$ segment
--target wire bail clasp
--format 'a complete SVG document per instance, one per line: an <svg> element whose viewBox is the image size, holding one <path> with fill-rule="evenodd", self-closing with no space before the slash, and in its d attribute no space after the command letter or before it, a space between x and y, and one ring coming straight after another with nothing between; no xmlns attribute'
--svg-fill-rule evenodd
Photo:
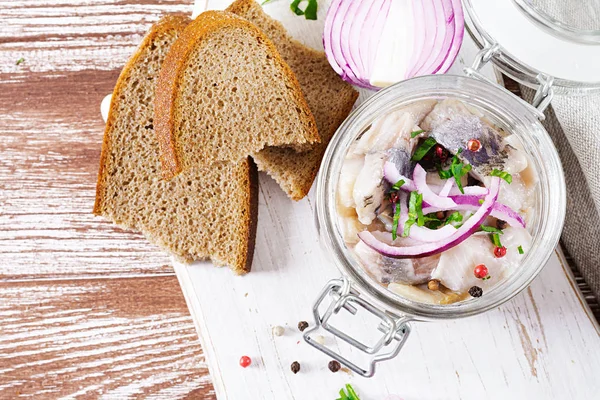
<svg viewBox="0 0 600 400"><path fill-rule="evenodd" d="M537 74L536 79L539 85L531 105L519 97L517 97L521 102L529 108L532 113L541 121L545 120L544 110L549 106L554 94L552 87L554 81L553 77L542 74ZM501 53L501 47L496 43L489 43L478 52L470 68L465 66L464 71L466 75L499 87L506 90L503 86L497 84L485 76L480 72L481 68L493 59L493 58Z"/></svg>
<svg viewBox="0 0 600 400"><path fill-rule="evenodd" d="M376 364L395 357L404 345L410 333L410 327L409 322L412 318L404 317L394 317L361 297L346 278L331 280L323 289L313 306L313 314L315 322L315 326L305 331L303 337L307 343L333 358L353 371L365 377L370 377L374 375ZM354 315L358 312L357 306L362 308L379 318L381 321L377 328L383 334L377 342L371 346L365 344L335 327L329 323L329 319L340 312L342 308ZM374 355L367 369L362 368L351 361L322 344L315 341L310 335L321 327L335 336L343 340L352 346L367 354ZM329 295L332 299L323 315L319 311L319 307Z"/></svg>

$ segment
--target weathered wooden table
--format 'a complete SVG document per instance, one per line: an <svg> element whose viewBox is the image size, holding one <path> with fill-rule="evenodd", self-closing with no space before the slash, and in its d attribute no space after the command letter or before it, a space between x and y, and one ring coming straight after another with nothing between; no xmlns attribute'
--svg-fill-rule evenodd
<svg viewBox="0 0 600 400"><path fill-rule="evenodd" d="M91 215L103 125L99 115L99 103L111 91L120 69L151 23L165 12L190 13L192 0L0 0L0 193L0 399L30 396L41 398L124 398L135 397L211 399L215 395L193 323L168 258L138 235L129 233ZM471 326L498 332L502 343L492 345L494 355L520 353L520 358L502 362L505 368L520 368L508 377L497 370L477 371L475 366L486 364L464 345L468 365L455 369L435 368L430 371L425 364L406 375L387 386L395 390L398 382L413 382L405 396L431 384L432 375L452 399L468 392L483 398L512 386L518 392L521 383L528 393L564 371L568 378L581 369L583 374L571 382L581 385L594 363L586 363L586 337L588 348L597 348L593 325L582 303L560 268L545 271L528 291L496 313L515 313L503 326L493 314L479 317ZM214 355L215 350L227 345L219 338L216 320L220 317L212 312L203 323L195 313L199 329L206 333L207 353L211 354L215 381L223 398L241 399L245 389L231 386L240 372L232 356ZM279 370L271 365L268 332L259 339L266 352L263 364L245 371L243 381L267 399L285 386L299 388L305 380L315 383L323 379L317 367L295 381ZM192 308L213 280L230 280L226 270L218 274L203 268L179 269ZM257 251L259 264L250 280L236 280L236 285L253 285L271 264L260 256L269 253L268 230L278 213L265 217ZM289 204L276 187L262 176L261 206ZM439 357L461 349L447 348L442 355L435 346L407 349L414 357ZM569 399L598 387L596 381L581 389L562 387L564 379L552 384ZM266 310L256 301L258 289L227 308L231 310L247 301L256 303L252 315ZM548 343L564 343L564 352L576 348L569 359L556 358ZM258 341L248 340L234 345L230 352L251 351ZM557 275L565 304L558 304L552 289ZM310 305L304 302L289 319L290 324L305 314ZM293 206L300 214L310 218L310 201ZM335 384L320 398L327 399L339 382L353 377L337 374ZM575 321L568 332L551 331L563 321ZM415 343L427 339L427 330L421 328ZM219 9L226 1L214 0L205 4ZM213 303L209 296L201 304L202 308ZM240 309L239 318L252 318ZM272 320L251 323L268 326ZM277 240L285 242L289 238L284 234ZM278 315L274 322L288 322ZM289 348L297 346L288 336ZM453 324L458 333L462 323ZM527 313L522 323L518 314ZM277 382L265 382L271 375Z"/></svg>
<svg viewBox="0 0 600 400"><path fill-rule="evenodd" d="M61 395L96 397L102 394L115 399L153 394L165 398L215 398L194 327L168 257L149 244L139 235L121 230L91 215L103 129L99 113L100 101L113 87L121 68L152 22L165 12L190 12L191 1L142 0L138 1L98 0L2 0L0 8L0 399L34 395L38 398L55 398Z"/></svg>

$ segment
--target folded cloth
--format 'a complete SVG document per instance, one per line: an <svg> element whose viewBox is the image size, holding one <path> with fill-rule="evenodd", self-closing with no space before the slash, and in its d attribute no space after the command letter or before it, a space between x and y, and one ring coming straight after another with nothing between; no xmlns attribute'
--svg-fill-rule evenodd
<svg viewBox="0 0 600 400"><path fill-rule="evenodd" d="M558 150L564 169L567 193L567 207L565 224L561 239L564 246L575 262L577 267L597 298L600 298L600 265L597 254L600 244L600 100L600 94L583 96L555 96L552 101L552 106L545 111L546 119L542 123L552 138ZM521 92L524 99L530 102L533 98L535 91L521 85Z"/></svg>

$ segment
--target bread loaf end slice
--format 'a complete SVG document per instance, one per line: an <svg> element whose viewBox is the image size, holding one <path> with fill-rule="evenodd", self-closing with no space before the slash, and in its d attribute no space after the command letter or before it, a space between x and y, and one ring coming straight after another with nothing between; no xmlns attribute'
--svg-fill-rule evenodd
<svg viewBox="0 0 600 400"><path fill-rule="evenodd" d="M324 53L310 48L291 38L281 23L268 16L255 0L237 0L226 10L246 19L254 24L265 33L274 44L285 62L289 65L299 82L307 103L315 118L321 142L313 146L311 150L300 154L288 148L269 147L254 154L253 157L260 170L265 171L274 178L291 199L299 200L308 194L315 178L327 146L334 133L350 112L358 96L357 91L349 84L343 81L330 66Z"/></svg>
<svg viewBox="0 0 600 400"><path fill-rule="evenodd" d="M168 182L162 179L158 143L154 129L154 112L153 105L156 83L161 66L168 51L190 20L182 16L167 16L153 26L121 73L114 90L104 136L98 180L94 213L105 217L124 227L141 232L151 241L183 260L211 259L217 265L229 266L236 274L243 274L250 270L255 240L258 200L257 171L253 162L247 158L237 163L218 163L209 168L195 167Z"/></svg>
<svg viewBox="0 0 600 400"><path fill-rule="evenodd" d="M220 161L239 161L267 146L299 146L316 143L320 140L314 118L304 98L297 80L290 68L281 58L272 42L255 26L243 18L221 11L206 11L190 23L168 53L160 73L155 104L155 124L160 146L163 173L167 180L181 172L198 165L208 165Z"/></svg>

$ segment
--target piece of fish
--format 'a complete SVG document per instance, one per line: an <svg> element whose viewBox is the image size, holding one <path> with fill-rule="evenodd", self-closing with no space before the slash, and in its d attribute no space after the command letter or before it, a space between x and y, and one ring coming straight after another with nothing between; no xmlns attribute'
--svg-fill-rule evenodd
<svg viewBox="0 0 600 400"><path fill-rule="evenodd" d="M387 161L392 162L396 167L400 174L412 180L412 174L414 169L415 163L411 159L411 154L406 149L402 148L392 148L387 151L388 158Z"/></svg>
<svg viewBox="0 0 600 400"><path fill-rule="evenodd" d="M477 116L470 112L468 108L458 100L446 99L436 105L422 122L423 129L429 130L429 135L453 154L457 154L460 148L462 152L457 157L463 162L469 162L472 166L471 174L480 180L489 175L493 169L505 170L507 161L511 151L516 149L504 142L503 136L490 125L484 122ZM469 151L467 147L468 141L476 138L481 144L481 148L477 151Z"/></svg>
<svg viewBox="0 0 600 400"><path fill-rule="evenodd" d="M364 225L368 225L376 218L376 212L381 205L384 198L385 190L383 175L383 166L387 158L387 154L383 152L365 154L364 164L357 176L354 183L352 195L359 221Z"/></svg>
<svg viewBox="0 0 600 400"><path fill-rule="evenodd" d="M535 189L526 185L521 178L520 174L513 174L511 183L501 180L500 185L500 189L497 201L501 204L505 205L520 213L526 212L534 206L535 198ZM487 188L490 185L491 177L485 177L483 181Z"/></svg>
<svg viewBox="0 0 600 400"><path fill-rule="evenodd" d="M338 190L337 194L338 200L344 207L354 207L356 206L353 195L354 186L357 178L364 165L364 158L362 157L347 158L342 166L338 183Z"/></svg>
<svg viewBox="0 0 600 400"><path fill-rule="evenodd" d="M411 105L392 112L385 115L374 121L369 129L360 136L354 148L355 154L365 154L378 151L385 151L391 148L405 149L410 155L419 138L411 138L411 132L419 129L418 125L423 118L432 111L436 102L435 100L426 100Z"/></svg>
<svg viewBox="0 0 600 400"><path fill-rule="evenodd" d="M354 252L361 262L364 268L375 278L382 283L398 282L410 284L420 284L428 281L433 270L436 267L439 256L434 256L421 259L396 259L383 256L360 241L354 248Z"/></svg>
<svg viewBox="0 0 600 400"><path fill-rule="evenodd" d="M442 253L437 266L431 275L432 279L438 279L445 286L453 291L462 292L468 291L472 286L478 286L483 288L484 292L499 283L513 270L519 266L523 256L519 254L518 247L522 246L525 252L530 248L531 237L528 231L524 228L508 227L500 236L501 244L508 249L505 256L501 258L496 258L493 253L494 246L490 239L488 234L475 234L460 244ZM480 279L474 276L474 268L480 264L484 264L488 269L490 278L485 280Z"/></svg>
<svg viewBox="0 0 600 400"><path fill-rule="evenodd" d="M419 287L406 284L398 283L393 282L388 285L388 289L404 298L423 303L430 304L439 304L448 296L443 293L439 291L432 291L427 289L423 289Z"/></svg>

